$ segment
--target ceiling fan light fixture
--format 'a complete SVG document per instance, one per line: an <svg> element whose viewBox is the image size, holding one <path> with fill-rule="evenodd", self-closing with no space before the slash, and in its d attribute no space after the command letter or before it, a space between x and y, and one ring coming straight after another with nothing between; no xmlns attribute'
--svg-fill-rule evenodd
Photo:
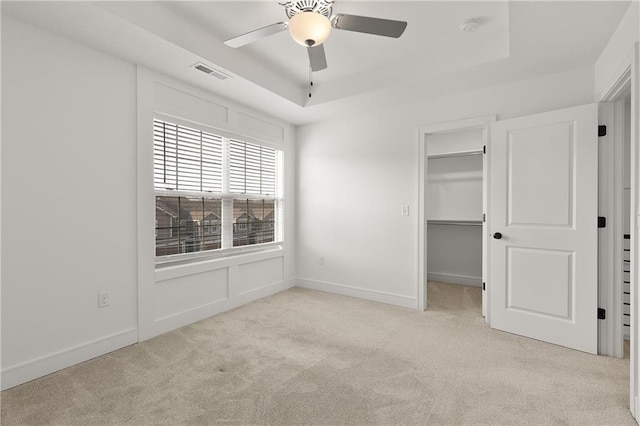
<svg viewBox="0 0 640 426"><path fill-rule="evenodd" d="M311 11L306 11L297 14L290 19L289 26L289 30L292 37L298 44L307 47L317 46L323 43L329 36L331 29L331 22L327 17L319 13Z"/></svg>

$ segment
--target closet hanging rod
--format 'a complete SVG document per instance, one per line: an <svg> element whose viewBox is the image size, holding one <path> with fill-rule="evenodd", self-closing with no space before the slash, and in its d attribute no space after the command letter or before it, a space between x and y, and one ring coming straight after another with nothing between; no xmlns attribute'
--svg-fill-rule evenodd
<svg viewBox="0 0 640 426"><path fill-rule="evenodd" d="M477 155L482 155L483 153L483 149L479 149L477 150L473 150L453 152L449 153L437 154L427 155L427 159L431 159L447 158L454 157L468 156Z"/></svg>
<svg viewBox="0 0 640 426"><path fill-rule="evenodd" d="M481 226L483 221L479 220L475 221L471 220L427 220L427 224L440 225L446 225L469 226Z"/></svg>

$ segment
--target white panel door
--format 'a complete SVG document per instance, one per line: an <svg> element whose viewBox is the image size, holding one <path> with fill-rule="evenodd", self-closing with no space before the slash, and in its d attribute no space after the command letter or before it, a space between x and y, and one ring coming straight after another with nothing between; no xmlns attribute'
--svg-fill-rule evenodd
<svg viewBox="0 0 640 426"><path fill-rule="evenodd" d="M489 293L490 324L494 328L591 353L597 353L597 211L598 170L597 103L583 106L497 122L493 126L490 154L489 229Z"/></svg>

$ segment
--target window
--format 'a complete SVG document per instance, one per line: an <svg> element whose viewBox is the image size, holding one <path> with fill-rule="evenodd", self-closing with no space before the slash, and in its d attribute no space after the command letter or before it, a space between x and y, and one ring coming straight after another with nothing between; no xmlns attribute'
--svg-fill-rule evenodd
<svg viewBox="0 0 640 426"><path fill-rule="evenodd" d="M222 213L222 203L221 199L169 196L160 196L156 195L156 256L165 256L186 253L214 250L222 248L222 237L218 227L217 232L213 232L211 223L215 222L219 224Z"/></svg>
<svg viewBox="0 0 640 426"><path fill-rule="evenodd" d="M273 200L233 199L233 220L234 224L233 233L233 247L255 244L265 243L274 241L275 209L275 204Z"/></svg>
<svg viewBox="0 0 640 426"><path fill-rule="evenodd" d="M154 182L156 205L156 257L164 260L188 258L189 254L229 249L236 247L265 244L279 241L277 221L281 204L278 192L282 152L271 147L229 138L156 118L154 122Z"/></svg>

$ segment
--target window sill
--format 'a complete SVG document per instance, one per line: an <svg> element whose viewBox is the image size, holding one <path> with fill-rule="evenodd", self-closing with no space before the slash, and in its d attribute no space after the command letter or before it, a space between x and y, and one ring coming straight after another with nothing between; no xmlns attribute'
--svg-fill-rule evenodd
<svg viewBox="0 0 640 426"><path fill-rule="evenodd" d="M275 243L257 248L252 249L244 248L232 249L223 253L217 253L211 257L207 257L199 259L179 260L162 263L156 263L155 270L155 283L160 282L196 274L204 273L233 266L262 261L280 257L284 257L283 243Z"/></svg>

